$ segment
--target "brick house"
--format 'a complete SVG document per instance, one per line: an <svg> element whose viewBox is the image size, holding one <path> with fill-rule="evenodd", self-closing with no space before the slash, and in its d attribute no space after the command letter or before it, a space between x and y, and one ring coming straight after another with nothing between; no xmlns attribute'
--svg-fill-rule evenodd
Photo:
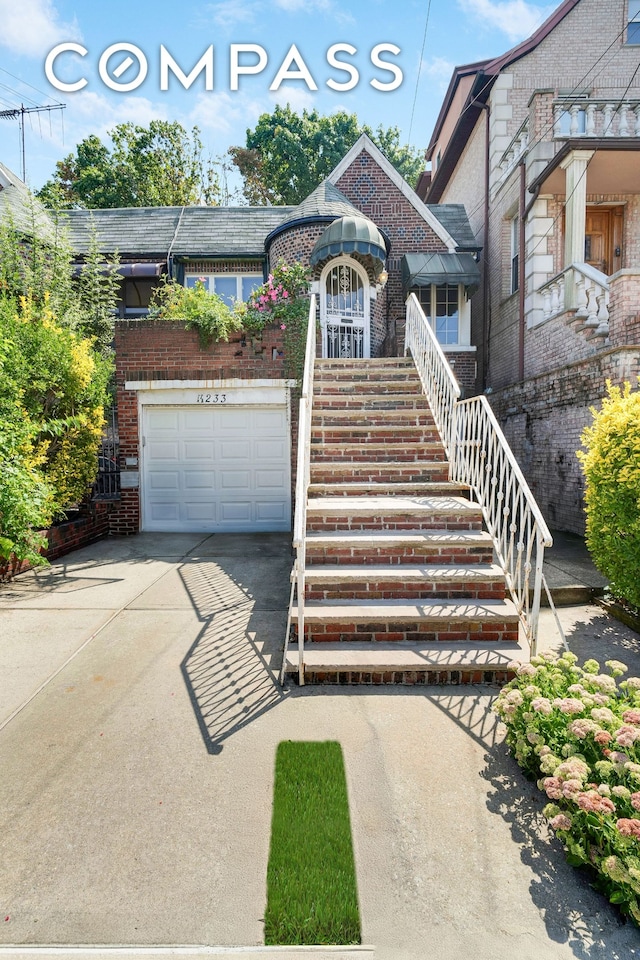
<svg viewBox="0 0 640 960"><path fill-rule="evenodd" d="M92 221L104 255L118 249L123 286L115 339L122 501L112 515L113 532L290 530L291 520L293 382L285 378L280 330L267 330L259 344L240 334L203 350L196 334L177 323L148 319L149 294L165 272L187 285L202 277L209 289L228 300L245 299L280 259L310 266L313 292L317 294L323 356L366 359L402 353L407 293L416 291L464 389L472 391L475 383L475 347L471 345L470 298L481 280L476 260L479 249L461 204L425 205L369 139L363 135L324 182L297 207L173 208L73 211L69 215L71 240L80 260L87 249Z"/></svg>
<svg viewBox="0 0 640 960"><path fill-rule="evenodd" d="M531 37L498 58L455 68L426 156L432 166L418 184L418 193L427 203L463 204L483 251L480 285L471 302L471 342L477 347L478 369L477 391L486 391L542 509L553 526L583 533L583 482L576 455L583 427L592 420L588 409L604 395L607 380L635 382L640 369L640 5L638 0L565 0Z"/></svg>

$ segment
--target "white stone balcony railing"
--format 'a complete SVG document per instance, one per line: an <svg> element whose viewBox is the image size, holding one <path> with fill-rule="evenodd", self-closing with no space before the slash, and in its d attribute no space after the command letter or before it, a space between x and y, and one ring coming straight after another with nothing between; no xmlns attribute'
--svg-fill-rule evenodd
<svg viewBox="0 0 640 960"><path fill-rule="evenodd" d="M520 127L500 159L498 164L499 172L498 177L500 183L508 176L526 152L529 144L529 120L527 118Z"/></svg>
<svg viewBox="0 0 640 960"><path fill-rule="evenodd" d="M563 100L555 101L553 106L554 116L554 138L595 138L618 137L623 138L640 136L640 100L615 101L586 99L575 102Z"/></svg>
<svg viewBox="0 0 640 960"><path fill-rule="evenodd" d="M609 301L610 293L608 276L590 265L574 263L540 287L538 293L542 296L544 321L571 311L570 322L580 321L580 329L597 337L607 337L609 332Z"/></svg>

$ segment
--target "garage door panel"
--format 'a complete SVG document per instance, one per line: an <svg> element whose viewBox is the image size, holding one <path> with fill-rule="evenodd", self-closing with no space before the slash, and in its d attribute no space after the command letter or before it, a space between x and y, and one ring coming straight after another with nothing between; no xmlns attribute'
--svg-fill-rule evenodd
<svg viewBox="0 0 640 960"><path fill-rule="evenodd" d="M251 429L252 425L252 417L253 411L248 411L237 408L218 409L217 423L216 426L219 433L224 436L235 436Z"/></svg>
<svg viewBox="0 0 640 960"><path fill-rule="evenodd" d="M232 461L236 460L247 461L253 458L252 445L251 440L221 440L219 448L220 454L220 458L226 461Z"/></svg>
<svg viewBox="0 0 640 960"><path fill-rule="evenodd" d="M184 454L181 460L192 461L213 461L215 454L215 445L213 441L200 441L187 439L183 441L183 448Z"/></svg>
<svg viewBox="0 0 640 960"><path fill-rule="evenodd" d="M157 491L177 491L180 487L180 474L176 471L167 471L159 469L154 469L149 478L149 484L152 490Z"/></svg>
<svg viewBox="0 0 640 960"><path fill-rule="evenodd" d="M262 410L256 412L255 423L259 432L274 432L280 435L286 427L286 415L284 411L278 410Z"/></svg>
<svg viewBox="0 0 640 960"><path fill-rule="evenodd" d="M211 500L204 502L200 502L188 501L183 504L183 520L190 522L206 522L210 523L216 521L216 503Z"/></svg>
<svg viewBox="0 0 640 960"><path fill-rule="evenodd" d="M244 501L240 500L235 500L231 501L220 501L219 505L220 511L220 520L223 522L238 522L246 524L250 523L252 519L252 503L248 500Z"/></svg>
<svg viewBox="0 0 640 960"><path fill-rule="evenodd" d="M215 410L205 407L197 407L195 408L181 408L179 415L180 426L183 431L187 432L192 431L201 435L204 429L213 432L215 427Z"/></svg>
<svg viewBox="0 0 640 960"><path fill-rule="evenodd" d="M277 501L264 501L256 503L256 511L255 515L258 522L284 522L285 518L285 514L284 503Z"/></svg>
<svg viewBox="0 0 640 960"><path fill-rule="evenodd" d="M165 430L176 431L179 426L179 411L176 409L156 408L150 410L148 422L151 429L159 431Z"/></svg>
<svg viewBox="0 0 640 960"><path fill-rule="evenodd" d="M143 529L169 532L264 531L288 530L290 526L290 477L288 424L285 407L267 408L258 407L178 406L171 408L149 405L141 408L145 442L143 457Z"/></svg>
<svg viewBox="0 0 640 960"><path fill-rule="evenodd" d="M219 475L221 488L227 490L247 490L251 489L251 473L248 471L230 471L222 470Z"/></svg>
<svg viewBox="0 0 640 960"><path fill-rule="evenodd" d="M258 460L262 462L266 460L274 460L280 462L284 459L285 444L282 440L274 439L262 439L256 441L254 455Z"/></svg>
<svg viewBox="0 0 640 960"><path fill-rule="evenodd" d="M148 449L145 454L151 461L167 461L174 462L179 459L179 444L177 440L173 441L164 441L152 440L148 445Z"/></svg>
<svg viewBox="0 0 640 960"><path fill-rule="evenodd" d="M150 513L151 519L156 522L169 522L176 523L180 520L179 511L179 503L174 503L157 502L151 503Z"/></svg>
<svg viewBox="0 0 640 960"><path fill-rule="evenodd" d="M213 491L215 488L215 475L213 471L208 472L198 471L190 471L184 474L184 489L188 491L195 490L204 490Z"/></svg>
<svg viewBox="0 0 640 960"><path fill-rule="evenodd" d="M257 491L268 489L283 489L287 481L284 470L258 470L255 474L255 487Z"/></svg>

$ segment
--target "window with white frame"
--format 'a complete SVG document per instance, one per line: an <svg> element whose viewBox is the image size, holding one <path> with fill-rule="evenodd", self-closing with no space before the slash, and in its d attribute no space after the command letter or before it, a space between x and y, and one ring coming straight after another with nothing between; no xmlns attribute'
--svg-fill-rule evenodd
<svg viewBox="0 0 640 960"><path fill-rule="evenodd" d="M640 45L640 0L628 0L628 14L627 37L627 44Z"/></svg>
<svg viewBox="0 0 640 960"><path fill-rule="evenodd" d="M518 290L519 284L519 264L520 230L520 224L518 216L514 216L510 221L510 294L514 293Z"/></svg>
<svg viewBox="0 0 640 960"><path fill-rule="evenodd" d="M230 308L235 302L246 301L252 292L264 282L262 273L249 274L185 274L184 286L189 287L194 287L198 281L203 283L208 292L217 294Z"/></svg>
<svg viewBox="0 0 640 960"><path fill-rule="evenodd" d="M442 346L462 345L468 342L468 336L464 330L461 321L467 312L466 308L467 304L463 284L432 284L414 290L422 307L426 317L435 333L438 341Z"/></svg>

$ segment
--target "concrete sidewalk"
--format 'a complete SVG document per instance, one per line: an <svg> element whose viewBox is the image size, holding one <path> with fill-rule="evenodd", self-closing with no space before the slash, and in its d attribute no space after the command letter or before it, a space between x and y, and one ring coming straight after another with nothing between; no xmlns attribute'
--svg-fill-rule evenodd
<svg viewBox="0 0 640 960"><path fill-rule="evenodd" d="M291 556L286 535L208 536L141 535L130 539L107 540L0 588L0 803L0 945L192 945L196 948L261 945L275 749L282 739L336 739L343 745L350 797L364 943L374 945L376 958L458 960L472 955L476 960L620 959L640 956L640 931L629 925L570 867L543 822L541 794L520 773L503 746L503 729L490 710L495 688L280 688L277 679L288 597ZM570 645L581 656L623 659L640 676L640 637L587 604L560 610ZM559 646L550 611L542 611L542 647Z"/></svg>

